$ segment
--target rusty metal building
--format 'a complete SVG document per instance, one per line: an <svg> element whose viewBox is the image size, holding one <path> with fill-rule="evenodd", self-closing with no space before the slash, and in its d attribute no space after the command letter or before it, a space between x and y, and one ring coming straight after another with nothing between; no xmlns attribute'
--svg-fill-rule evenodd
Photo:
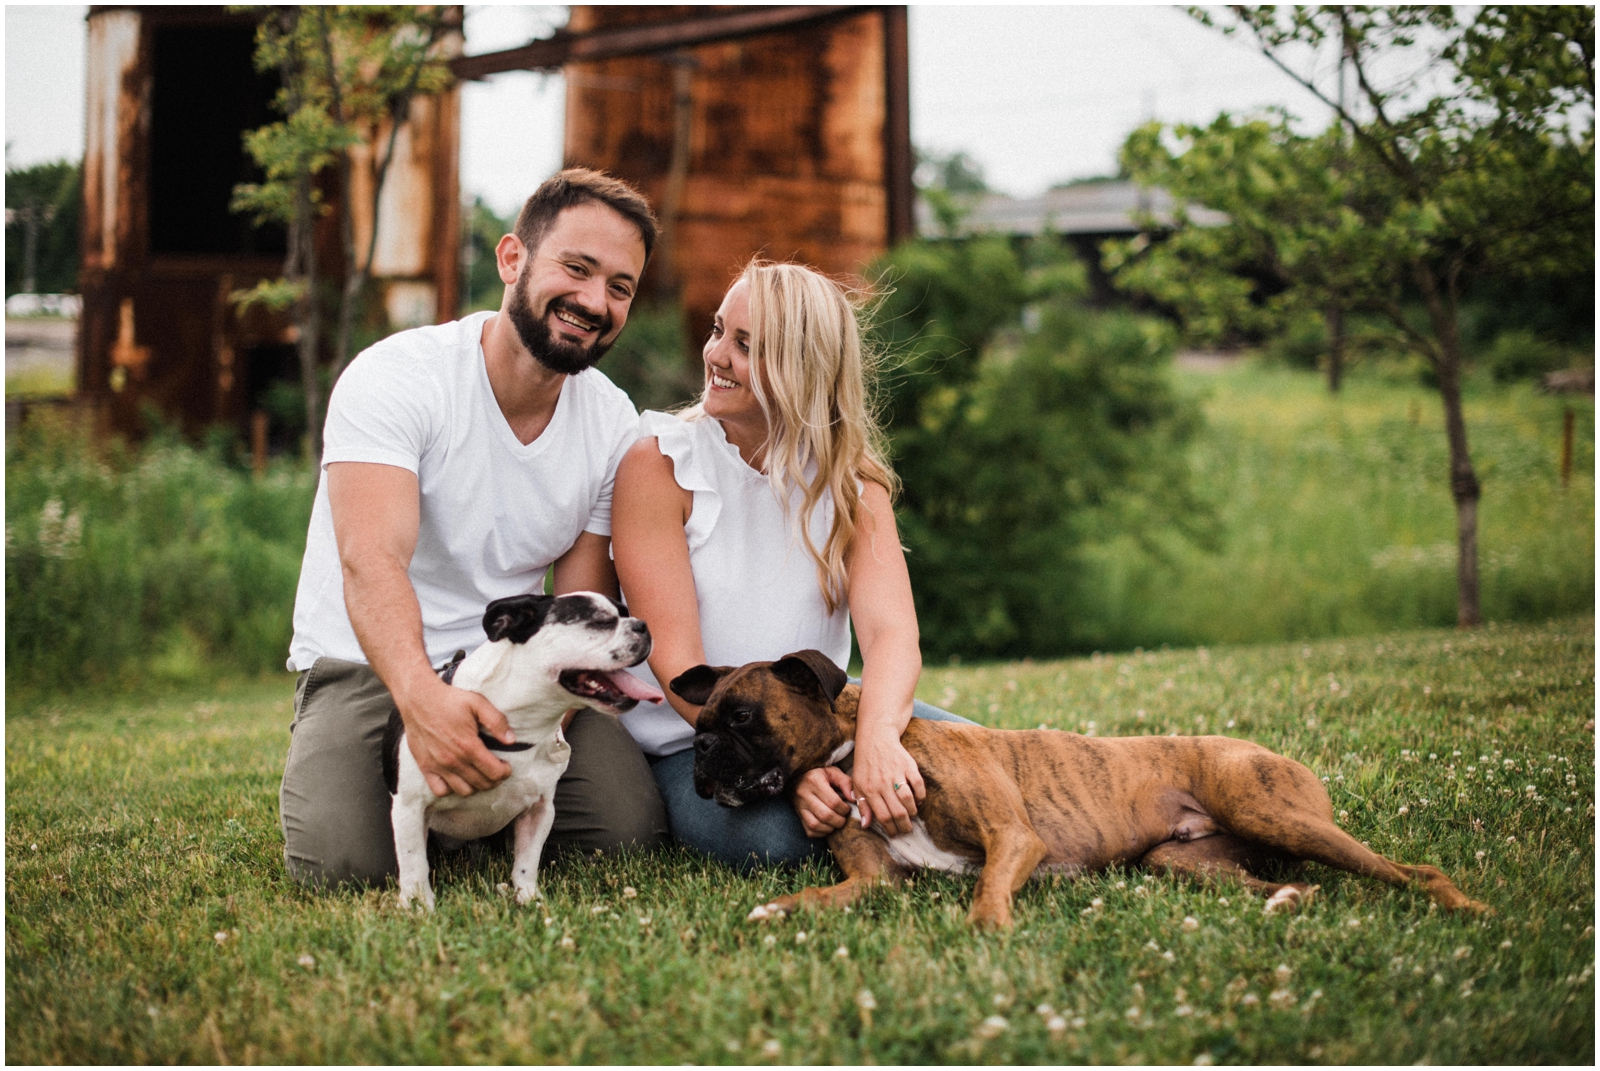
<svg viewBox="0 0 1600 1071"><path fill-rule="evenodd" d="M517 49L463 57L458 33L448 43L456 76L472 80L511 70L564 70L568 84L566 162L601 168L636 184L657 207L665 232L645 283L656 296L680 296L694 334L705 328L731 276L754 254L800 260L839 275L851 275L914 228L904 6L576 6L565 30ZM137 430L142 405L153 404L193 432L215 422L243 426L274 380L295 378L294 329L285 317L258 312L238 317L227 295L281 273L284 237L228 211L233 185L253 178L240 134L273 120L273 80L252 68L253 18L218 7L95 6L88 16L88 130L85 158L78 390L121 431ZM455 90L415 104L384 194L373 283L389 330L454 318L458 305L460 212L458 183L459 95ZM340 244L330 216L318 237L319 262L330 275L340 271ZM355 205L370 173L358 159ZM372 224L357 211L358 249Z"/></svg>
<svg viewBox="0 0 1600 1071"><path fill-rule="evenodd" d="M240 135L280 117L271 107L277 81L252 66L255 17L206 6L92 6L87 19L87 97L78 389L112 429L131 433L141 426L140 408L150 403L192 432L217 422L243 427L275 379L296 379L293 328L286 317L255 311L241 318L227 299L231 292L281 274L285 244L282 230L258 227L228 209L234 185L255 178ZM452 318L456 309L459 218L457 179L458 93L420 100L399 137L400 145L384 191L372 287L391 328ZM319 262L328 273L341 272L341 244L331 215L318 233ZM355 182L357 247L362 249L372 226L360 185L371 180L365 157L357 156Z"/></svg>

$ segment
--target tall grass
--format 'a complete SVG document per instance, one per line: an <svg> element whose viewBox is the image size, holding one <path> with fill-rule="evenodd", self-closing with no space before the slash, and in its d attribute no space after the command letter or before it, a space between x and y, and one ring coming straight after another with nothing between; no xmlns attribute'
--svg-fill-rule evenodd
<svg viewBox="0 0 1600 1071"><path fill-rule="evenodd" d="M8 694L146 679L186 680L216 665L252 672L283 665L290 633L290 617L314 488L309 471L290 463L277 464L261 480L227 463L219 453L195 450L167 433L134 450L114 441L97 448L84 428L50 414L40 414L6 437L6 649Z"/></svg>
<svg viewBox="0 0 1600 1071"><path fill-rule="evenodd" d="M1196 487L1220 519L1216 543L1203 548L1160 529L1091 547L1080 556L1087 610L1073 632L1088 650L1301 639L1453 623L1455 616L1454 514L1447 487L1447 455L1436 395L1415 384L1356 377L1332 398L1314 373L1248 366L1215 376L1180 372L1180 386L1202 396L1209 425L1188 447ZM6 466L6 642L8 692L182 679L221 667L252 673L283 664L313 490L311 474L284 461L259 480L230 462L226 449L195 449L164 433L139 448L93 444L79 428L43 413L8 435ZM1491 621L1533 621L1589 610L1594 598L1594 401L1546 397L1525 386L1498 387L1485 376L1465 403L1474 456L1484 490L1480 513L1484 615ZM1562 490L1558 469L1563 407L1576 409L1577 439L1570 487Z"/></svg>
<svg viewBox="0 0 1600 1071"><path fill-rule="evenodd" d="M1154 549L1126 540L1095 547L1085 565L1100 594L1099 645L1108 650L1143 645L1270 641L1368 633L1389 629L1453 624L1456 614L1455 514L1448 487L1448 453L1437 394L1419 385L1367 376L1349 379L1340 395L1332 397L1314 373L1246 365L1222 374L1180 373L1188 388L1203 395L1208 424L1189 454L1199 491L1219 512L1221 539L1213 549L1154 536ZM1486 620L1530 621L1589 610L1594 600L1594 399L1542 396L1526 385L1498 389L1485 379L1471 386L1464 406L1474 460L1483 489L1479 515L1482 609ZM1564 406L1575 410L1576 437L1570 486L1561 487L1559 460Z"/></svg>

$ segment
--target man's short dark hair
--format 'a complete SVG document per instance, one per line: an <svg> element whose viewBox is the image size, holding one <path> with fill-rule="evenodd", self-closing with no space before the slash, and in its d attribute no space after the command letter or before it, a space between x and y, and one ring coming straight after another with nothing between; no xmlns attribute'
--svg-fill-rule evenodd
<svg viewBox="0 0 1600 1071"><path fill-rule="evenodd" d="M657 238L658 224L648 203L632 186L603 172L582 168L569 168L559 172L541 184L520 210L513 233L530 253L536 251L557 218L565 209L584 203L599 203L611 208L638 228L645 248L647 263Z"/></svg>

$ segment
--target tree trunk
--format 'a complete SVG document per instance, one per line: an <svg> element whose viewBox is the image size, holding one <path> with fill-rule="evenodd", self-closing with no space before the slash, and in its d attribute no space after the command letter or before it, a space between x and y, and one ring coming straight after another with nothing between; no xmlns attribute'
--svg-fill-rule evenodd
<svg viewBox="0 0 1600 1071"><path fill-rule="evenodd" d="M1327 307L1324 314L1328 340L1328 386L1331 393L1337 394L1340 390L1343 372L1346 338L1343 305L1335 299Z"/></svg>
<svg viewBox="0 0 1600 1071"><path fill-rule="evenodd" d="M322 446L322 405L318 367L320 312L315 244L315 206L311 197L312 175L303 172L296 180L295 207L290 230L290 260L294 267L291 279L297 275L304 281L306 289L299 306L297 318L299 331L298 349L307 420L306 451L320 477Z"/></svg>
<svg viewBox="0 0 1600 1071"><path fill-rule="evenodd" d="M1414 264L1414 275L1425 302L1438 346L1435 363L1444 412L1450 459L1450 482L1457 515L1458 563L1458 626L1465 629L1481 624L1477 542L1477 509L1481 490L1471 462L1461 401L1461 353L1454 308L1448 307L1430 268Z"/></svg>

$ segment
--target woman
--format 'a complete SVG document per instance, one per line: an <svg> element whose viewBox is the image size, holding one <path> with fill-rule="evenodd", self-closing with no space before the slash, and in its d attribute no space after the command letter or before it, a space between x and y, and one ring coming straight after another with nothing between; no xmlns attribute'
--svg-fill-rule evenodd
<svg viewBox="0 0 1600 1071"><path fill-rule="evenodd" d="M842 288L825 276L799 265L751 263L728 290L703 351L707 377L701 403L681 414L643 413L641 438L622 461L615 485L612 538L617 571L630 612L649 622L655 642L648 669L663 684L696 664L738 665L812 647L847 666L852 621L864 663L853 771L812 770L795 787L792 798L729 810L695 795L692 784L692 727L700 709L668 693L669 704L643 704L622 719L649 756L677 839L735 866L748 865L751 858L793 863L820 851L820 839L846 822L852 801L894 833L908 832L924 787L915 762L899 742L912 715L963 721L912 699L921 666L915 610L891 504L896 479L883 457L866 399L866 364L855 311Z"/></svg>

